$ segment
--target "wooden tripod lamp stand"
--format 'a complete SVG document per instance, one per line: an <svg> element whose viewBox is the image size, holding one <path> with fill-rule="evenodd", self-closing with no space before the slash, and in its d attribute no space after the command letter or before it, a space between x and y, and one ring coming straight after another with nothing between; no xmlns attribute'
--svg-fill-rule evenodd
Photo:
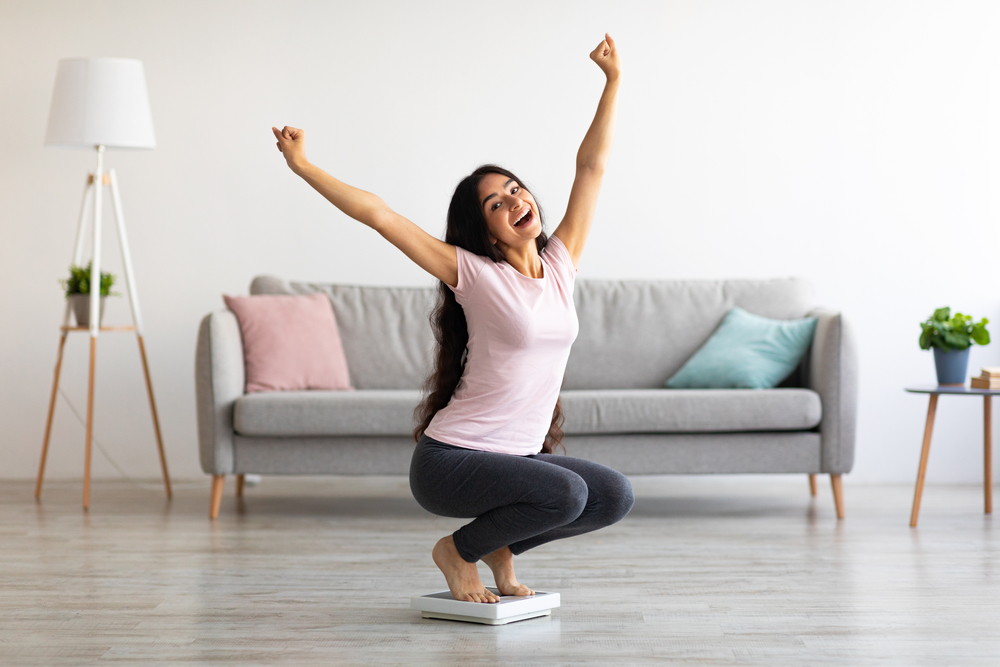
<svg viewBox="0 0 1000 667"><path fill-rule="evenodd" d="M105 148L156 148L142 61L114 58L80 58L61 60L58 67L45 142L47 146L84 147L96 150L96 170L89 176L83 199L73 257L73 264L81 265L86 235L86 224L92 213L92 256L90 282L89 326L70 326L70 305L67 301L60 338L54 379L35 493L36 499L40 497L58 389L59 377L66 338L73 331L90 332L90 346L83 496L83 509L89 508L90 474L93 433L94 388L97 339L101 331L136 331L167 497L172 497L171 488L143 339L143 326L115 171L105 171L103 163ZM110 186L133 323L130 327L100 327L101 230L104 185Z"/></svg>

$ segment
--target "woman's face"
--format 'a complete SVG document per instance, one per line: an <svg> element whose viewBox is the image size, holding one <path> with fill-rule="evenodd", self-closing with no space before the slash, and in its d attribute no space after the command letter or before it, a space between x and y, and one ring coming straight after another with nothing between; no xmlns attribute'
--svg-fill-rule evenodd
<svg viewBox="0 0 1000 667"><path fill-rule="evenodd" d="M541 232L541 225L536 202L528 191L522 188L517 181L501 174L491 173L483 177L479 185L479 202L493 242L500 247L519 247L535 239Z"/></svg>

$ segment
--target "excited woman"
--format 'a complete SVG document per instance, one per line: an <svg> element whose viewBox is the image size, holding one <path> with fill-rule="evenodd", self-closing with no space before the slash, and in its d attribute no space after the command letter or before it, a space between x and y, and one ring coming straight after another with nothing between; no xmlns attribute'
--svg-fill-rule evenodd
<svg viewBox="0 0 1000 667"><path fill-rule="evenodd" d="M575 178L565 216L549 238L544 232L540 208L522 180L506 169L491 165L480 167L458 184L449 206L445 242L437 239L391 209L377 196L344 184L305 160L303 130L289 127L272 129L289 167L345 214L371 227L439 281L439 303L432 317L437 343L434 371L428 380L426 397L417 409L416 446L411 463L410 485L417 502L436 515L475 519L437 542L431 553L456 600L494 603L500 598L482 584L476 564L480 559L491 568L500 595L531 595L534 591L516 581L512 556L550 541L589 532L619 521L630 511L634 498L626 476L593 462L552 453L561 443L562 414L558 398L570 350L579 328L572 296L578 263L588 236L613 139L621 67L614 42L608 34L590 55L607 77L594 119L577 153Z"/></svg>

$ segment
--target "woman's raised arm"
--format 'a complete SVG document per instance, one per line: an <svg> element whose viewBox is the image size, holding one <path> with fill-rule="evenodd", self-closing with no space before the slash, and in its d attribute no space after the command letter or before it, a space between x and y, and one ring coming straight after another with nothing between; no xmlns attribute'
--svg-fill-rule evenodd
<svg viewBox="0 0 1000 667"><path fill-rule="evenodd" d="M565 216L554 232L569 250L574 266L578 264L591 229L598 196L613 142L616 120L617 99L621 72L619 56L613 39L608 34L590 56L606 75L606 84L593 121L578 151L576 162L576 174Z"/></svg>
<svg viewBox="0 0 1000 667"><path fill-rule="evenodd" d="M378 196L343 183L307 161L304 149L304 130L286 126L282 130L272 127L277 143L278 150L283 154L289 167L342 212L375 230L422 268L438 279L454 287L458 283L457 256L455 247L430 235L414 223L394 211Z"/></svg>

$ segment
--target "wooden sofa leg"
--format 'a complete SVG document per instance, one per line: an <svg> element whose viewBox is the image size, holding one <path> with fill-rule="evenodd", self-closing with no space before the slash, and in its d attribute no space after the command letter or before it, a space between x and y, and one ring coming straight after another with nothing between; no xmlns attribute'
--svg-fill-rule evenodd
<svg viewBox="0 0 1000 667"><path fill-rule="evenodd" d="M210 519L215 519L218 517L223 491L225 476L220 474L221 475L213 475L212 482L210 509Z"/></svg>
<svg viewBox="0 0 1000 667"><path fill-rule="evenodd" d="M817 496L817 483L815 474L809 474L808 477L809 482L810 494L813 498Z"/></svg>
<svg viewBox="0 0 1000 667"><path fill-rule="evenodd" d="M236 477L236 498L243 498L244 478L244 474L238 474Z"/></svg>
<svg viewBox="0 0 1000 667"><path fill-rule="evenodd" d="M844 519L843 491L842 487L841 474L831 474L830 477L834 498L837 517L839 519Z"/></svg>

